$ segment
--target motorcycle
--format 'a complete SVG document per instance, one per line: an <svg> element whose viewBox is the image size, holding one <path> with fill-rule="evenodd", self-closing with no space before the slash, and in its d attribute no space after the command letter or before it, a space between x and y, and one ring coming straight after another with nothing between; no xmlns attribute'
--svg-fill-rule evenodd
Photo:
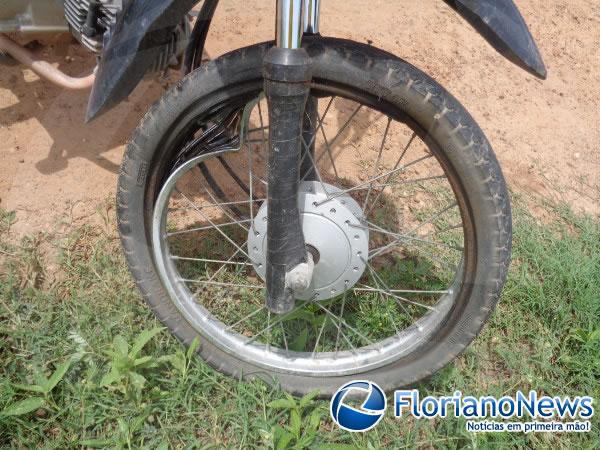
<svg viewBox="0 0 600 450"><path fill-rule="evenodd" d="M75 88L93 85L86 118L91 121L124 99L147 73L179 64L186 75L146 113L127 147L121 167L117 195L118 227L130 270L145 299L161 322L187 346L199 337L198 353L208 364L229 376L246 379L259 378L300 396L316 389L326 396L353 379L368 379L387 389L411 385L432 375L464 351L484 326L500 297L510 263L512 230L510 200L500 167L486 136L464 107L433 79L404 60L373 46L320 35L320 0L277 0L275 41L251 45L203 63L203 49L219 0L204 0L192 29L188 16L198 0L67 0L60 2L71 31L80 42L101 55L95 73L83 79L70 79L37 61L8 37L0 35L0 49L62 85ZM546 68L532 36L513 0L444 0L503 55L538 78L546 79Z"/></svg>

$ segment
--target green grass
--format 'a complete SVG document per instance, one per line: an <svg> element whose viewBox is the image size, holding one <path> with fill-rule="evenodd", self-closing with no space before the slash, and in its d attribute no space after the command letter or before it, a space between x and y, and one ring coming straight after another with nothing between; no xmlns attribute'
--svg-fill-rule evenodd
<svg viewBox="0 0 600 450"><path fill-rule="evenodd" d="M374 431L355 436L337 429L328 417L328 402L290 399L278 389L259 382L239 382L223 376L190 354L166 331L156 329L159 325L143 302L129 277L116 237L99 228L82 227L66 237L38 235L11 243L8 231L13 215L0 211L0 412L0 448L77 448L94 447L119 448L292 447L331 447L333 443L358 448L488 448L492 447L569 448L594 448L600 441L599 420L593 419L593 433L580 435L518 434L468 434L462 419L422 420L386 418ZM471 395L499 395L534 389L550 395L591 395L600 399L600 222L577 216L562 207L552 209L553 223L541 225L521 210L516 213L514 261L502 302L481 335L462 357L419 387L422 393L448 395L459 389ZM373 319L385 321L385 314Z"/></svg>

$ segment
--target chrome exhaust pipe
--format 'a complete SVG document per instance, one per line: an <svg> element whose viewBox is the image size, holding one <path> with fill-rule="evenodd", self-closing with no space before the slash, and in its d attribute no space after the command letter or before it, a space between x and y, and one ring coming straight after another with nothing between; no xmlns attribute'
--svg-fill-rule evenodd
<svg viewBox="0 0 600 450"><path fill-rule="evenodd" d="M28 67L41 77L49 81L58 86L72 90L79 90L91 88L95 80L95 72L85 77L71 77L53 66L49 62L40 59L35 55L24 47L14 41L4 34L0 34L0 52L6 53L22 64Z"/></svg>

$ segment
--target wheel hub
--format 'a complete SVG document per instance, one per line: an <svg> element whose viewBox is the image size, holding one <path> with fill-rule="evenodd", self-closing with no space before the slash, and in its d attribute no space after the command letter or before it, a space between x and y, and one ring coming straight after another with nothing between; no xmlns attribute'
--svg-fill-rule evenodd
<svg viewBox="0 0 600 450"><path fill-rule="evenodd" d="M334 186L314 181L301 182L298 201L304 238L308 249L313 255L315 266L310 287L305 291L296 294L297 299L304 300L314 299L325 300L338 296L356 284L366 269L365 262L368 258L369 232L361 226L363 215L362 209L355 200ZM265 201L260 208L249 231L248 244L248 253L258 275L264 280L266 276L267 230L267 205ZM316 252L319 258L314 258Z"/></svg>

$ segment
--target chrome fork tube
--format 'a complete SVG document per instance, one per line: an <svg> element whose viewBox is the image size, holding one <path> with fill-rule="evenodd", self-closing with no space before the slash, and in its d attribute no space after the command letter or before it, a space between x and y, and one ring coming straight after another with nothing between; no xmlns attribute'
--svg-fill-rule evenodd
<svg viewBox="0 0 600 450"><path fill-rule="evenodd" d="M288 49L297 49L301 47L301 39L303 30L302 26L303 0L277 0L276 42L278 47Z"/></svg>
<svg viewBox="0 0 600 450"><path fill-rule="evenodd" d="M282 48L295 49L300 48L301 44L302 33L311 34L318 34L320 30L320 0L277 0L276 42L278 47Z"/></svg>
<svg viewBox="0 0 600 450"><path fill-rule="evenodd" d="M303 15L303 28L305 34L318 34L320 31L319 27L320 21L320 0L304 0Z"/></svg>

